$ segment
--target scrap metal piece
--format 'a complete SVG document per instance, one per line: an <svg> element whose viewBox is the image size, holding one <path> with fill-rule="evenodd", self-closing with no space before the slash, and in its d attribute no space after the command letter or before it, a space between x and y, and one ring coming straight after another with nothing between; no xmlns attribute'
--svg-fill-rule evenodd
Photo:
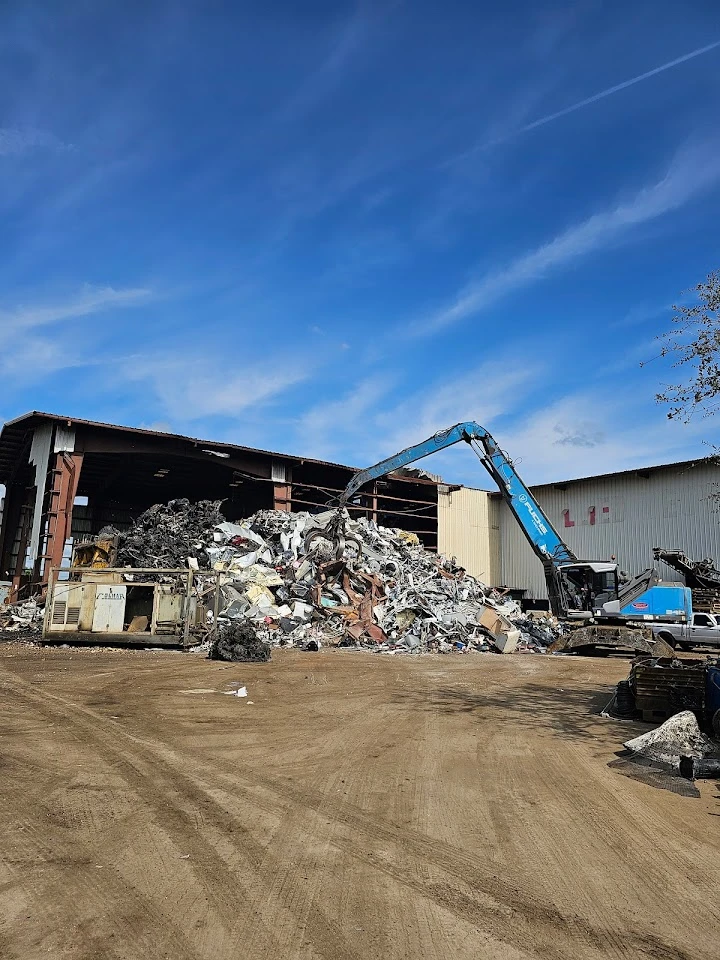
<svg viewBox="0 0 720 960"><path fill-rule="evenodd" d="M343 560L347 547L351 544L355 545L358 555L362 554L362 545L358 539L347 534L347 524L349 517L347 510L341 507L336 510L326 524L313 527L305 534L304 543L305 553L311 555L317 548L318 541L324 540L329 542L332 546L332 555L338 560Z"/></svg>

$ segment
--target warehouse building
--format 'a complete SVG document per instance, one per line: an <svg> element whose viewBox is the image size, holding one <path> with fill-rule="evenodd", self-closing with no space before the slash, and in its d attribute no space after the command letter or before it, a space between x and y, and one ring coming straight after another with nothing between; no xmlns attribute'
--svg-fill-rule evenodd
<svg viewBox="0 0 720 960"><path fill-rule="evenodd" d="M699 459L532 487L532 492L561 536L580 559L609 559L614 555L621 569L633 575L654 565L653 547L678 548L694 559L712 557L720 560L720 467L706 459ZM542 568L523 536L510 511L497 494L492 496L499 501L499 529L492 532L499 537L500 582L525 589L529 596L546 597ZM662 563L657 569L662 578L678 581L678 573Z"/></svg>

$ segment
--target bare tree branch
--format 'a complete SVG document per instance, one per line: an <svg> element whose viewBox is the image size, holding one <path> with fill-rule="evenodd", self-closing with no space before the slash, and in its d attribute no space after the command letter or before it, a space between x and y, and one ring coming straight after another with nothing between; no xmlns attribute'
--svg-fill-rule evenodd
<svg viewBox="0 0 720 960"><path fill-rule="evenodd" d="M656 338L662 343L660 357L674 356L673 368L688 368L689 378L683 382L667 386L664 391L656 395L656 402L670 404L668 418L687 422L697 413L706 416L715 415L719 402L711 402L720 395L720 271L715 271L694 288L695 301L691 306L674 305L673 328Z"/></svg>

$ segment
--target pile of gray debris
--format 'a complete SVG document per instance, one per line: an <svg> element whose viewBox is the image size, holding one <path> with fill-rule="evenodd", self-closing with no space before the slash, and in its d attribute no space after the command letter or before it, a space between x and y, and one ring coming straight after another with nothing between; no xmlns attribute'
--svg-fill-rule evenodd
<svg viewBox="0 0 720 960"><path fill-rule="evenodd" d="M42 632L42 622L44 614L44 606L35 599L31 599L21 603L0 606L0 639L33 642L40 639Z"/></svg>
<svg viewBox="0 0 720 960"><path fill-rule="evenodd" d="M552 620L537 621L523 616L517 604L467 574L455 561L427 552L414 534L378 526L366 519L348 520L348 535L358 542L338 561L325 540L314 542L311 555L305 552L305 537L310 529L327 525L334 511L314 515L266 510L236 524L221 520L218 503L174 501L148 510L120 540L118 556L138 567L166 566L170 559L197 570L196 580L207 598L210 619L216 609L219 628L238 620L253 624L262 640L272 646L295 646L317 650L322 644L366 648L384 652L543 652L558 634Z"/></svg>

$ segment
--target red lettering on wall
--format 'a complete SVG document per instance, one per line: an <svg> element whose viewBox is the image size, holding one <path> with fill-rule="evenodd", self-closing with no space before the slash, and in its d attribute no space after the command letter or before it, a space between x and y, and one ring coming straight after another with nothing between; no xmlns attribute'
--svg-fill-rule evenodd
<svg viewBox="0 0 720 960"><path fill-rule="evenodd" d="M589 508L589 525L595 525L596 519L596 509L594 505Z"/></svg>
<svg viewBox="0 0 720 960"><path fill-rule="evenodd" d="M575 522L570 518L570 509L563 510L564 524L565 528L570 528L575 526Z"/></svg>

